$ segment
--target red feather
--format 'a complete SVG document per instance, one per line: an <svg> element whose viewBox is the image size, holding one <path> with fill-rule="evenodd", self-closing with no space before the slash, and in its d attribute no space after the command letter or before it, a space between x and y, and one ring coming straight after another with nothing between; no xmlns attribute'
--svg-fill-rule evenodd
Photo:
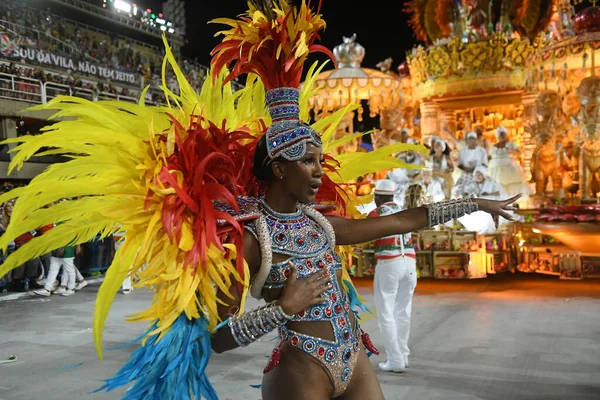
<svg viewBox="0 0 600 400"><path fill-rule="evenodd" d="M363 344L367 350L376 355L380 354L379 350L375 347L370 339L369 335L362 330L362 327L361 329L361 336Z"/></svg>
<svg viewBox="0 0 600 400"><path fill-rule="evenodd" d="M346 210L346 206L348 198L348 195L343 188L332 180L328 174L324 174L322 180L322 184L316 197L317 202L322 203L333 204L339 210ZM339 163L330 155L324 155L325 161L322 166L324 170L331 174L336 172L339 167Z"/></svg>
<svg viewBox="0 0 600 400"><path fill-rule="evenodd" d="M167 158L167 162L156 178L154 185L163 188L173 188L175 193L162 197L162 223L171 240L178 243L181 239L183 224L189 221L195 239L191 249L186 253L184 268L188 265L204 264L206 260L206 249L213 245L222 250L225 243L235 244L237 251L236 269L243 277L244 271L242 234L244 228L229 214L214 207L215 201L222 203L238 212L237 196L250 194L245 189L255 181L249 177L256 140L247 130L230 132L204 120L199 116L195 115L190 118L189 126L185 128L172 117L175 141L175 148L172 154ZM221 226L218 220L224 220L229 223L225 226ZM154 196L151 190L148 194L149 200ZM159 137L157 142L165 141L165 137Z"/></svg>
<svg viewBox="0 0 600 400"><path fill-rule="evenodd" d="M285 341L281 341L279 345L273 350L272 355L268 363L263 372L265 374L271 371L279 364L281 355L281 350L280 350L284 342Z"/></svg>
<svg viewBox="0 0 600 400"><path fill-rule="evenodd" d="M251 73L258 75L267 90L282 87L299 87L304 63L306 57L302 55L301 60L296 60L295 53L296 45L301 37L301 32L297 32L294 37L289 37L289 32L286 26L290 19L297 19L299 12L292 6L283 18L278 17L271 21L264 19L255 24L249 16L241 17L236 30L232 33L231 29L225 34L226 38L222 43L215 47L211 53L212 57L211 64L214 80L223 67L227 67L231 70L224 83L231 81L242 74ZM308 53L317 52L323 52L333 59L333 55L329 50L322 46L315 45L314 42L319 39L319 30L324 28L324 24L314 26L313 30L308 30L308 36L305 43L308 48ZM243 34L242 23L252 30L252 42L247 41ZM313 12L307 12L306 20L318 20L320 18ZM280 46L283 50L278 59L277 50Z"/></svg>

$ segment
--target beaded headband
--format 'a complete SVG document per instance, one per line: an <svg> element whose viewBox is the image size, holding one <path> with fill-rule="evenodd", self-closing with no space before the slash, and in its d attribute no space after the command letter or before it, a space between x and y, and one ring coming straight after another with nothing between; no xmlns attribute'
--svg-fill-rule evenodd
<svg viewBox="0 0 600 400"><path fill-rule="evenodd" d="M285 87L269 90L266 94L266 100L272 120L272 125L267 129L266 136L267 151L270 158L274 159L280 156L289 161L295 161L303 157L306 152L306 144L310 142L320 147L322 143L318 133L308 125L300 121L299 116L300 111L299 104L300 91L296 88L290 88Z"/></svg>

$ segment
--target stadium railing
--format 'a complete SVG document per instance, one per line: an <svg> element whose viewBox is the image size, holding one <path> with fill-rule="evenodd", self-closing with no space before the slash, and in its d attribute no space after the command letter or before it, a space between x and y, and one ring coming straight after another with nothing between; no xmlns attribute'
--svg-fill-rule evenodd
<svg viewBox="0 0 600 400"><path fill-rule="evenodd" d="M98 92L91 89L70 86L52 82L42 82L38 80L5 73L0 73L0 98L8 99L33 103L43 104L60 95L74 96L87 99L91 101L104 100L116 100L134 103L139 102L137 97L105 92ZM146 100L146 104L157 105L158 103Z"/></svg>
<svg viewBox="0 0 600 400"><path fill-rule="evenodd" d="M0 73L0 98L5 98L34 103L45 103L45 95L43 92L43 85L39 80L8 74Z"/></svg>

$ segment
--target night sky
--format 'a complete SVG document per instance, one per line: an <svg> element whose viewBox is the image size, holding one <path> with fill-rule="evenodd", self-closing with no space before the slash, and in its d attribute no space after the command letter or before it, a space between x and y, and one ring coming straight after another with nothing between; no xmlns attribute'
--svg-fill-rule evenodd
<svg viewBox="0 0 600 400"><path fill-rule="evenodd" d="M402 12L404 1L372 0L368 2L355 0L323 0L321 12L327 24L327 29L321 34L322 44L331 49L342 42L342 37L357 33L357 40L367 51L362 67L374 68L378 62L390 57L394 59L393 70L405 59L406 52L412 48L416 38L407 23L408 16ZM234 17L246 11L247 7L245 0L186 0L187 44L183 50L184 56L196 59L206 65L210 60L209 54L212 48L219 43L219 39L214 37L214 33L223 27L215 24L206 24L209 20L220 17ZM317 60L319 56L314 56L309 61Z"/></svg>

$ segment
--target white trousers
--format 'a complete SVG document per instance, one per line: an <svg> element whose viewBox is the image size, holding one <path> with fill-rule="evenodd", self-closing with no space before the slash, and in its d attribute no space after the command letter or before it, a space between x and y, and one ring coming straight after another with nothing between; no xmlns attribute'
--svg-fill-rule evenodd
<svg viewBox="0 0 600 400"><path fill-rule="evenodd" d="M123 282L122 286L122 290L131 290L132 288L132 284L131 277L128 275Z"/></svg>
<svg viewBox="0 0 600 400"><path fill-rule="evenodd" d="M410 257L403 256L388 260L378 260L375 271L374 284L375 303L377 310L378 323L382 336L388 363L404 364L410 352L408 346L412 301L412 297L417 284L416 260Z"/></svg>
<svg viewBox="0 0 600 400"><path fill-rule="evenodd" d="M60 286L65 287L67 286L69 277L67 273L63 272L63 273L61 277L61 282ZM74 270L76 277L76 284L79 280L79 282L84 281L84 278L76 266L74 267L75 271Z"/></svg>
<svg viewBox="0 0 600 400"><path fill-rule="evenodd" d="M45 285L45 289L49 291L54 291L53 284L59 272L61 267L63 268L63 274L67 274L67 279L66 286L69 290L73 290L76 284L75 279L75 271L74 258L63 258L51 257L50 263L50 267L48 273L47 280Z"/></svg>

